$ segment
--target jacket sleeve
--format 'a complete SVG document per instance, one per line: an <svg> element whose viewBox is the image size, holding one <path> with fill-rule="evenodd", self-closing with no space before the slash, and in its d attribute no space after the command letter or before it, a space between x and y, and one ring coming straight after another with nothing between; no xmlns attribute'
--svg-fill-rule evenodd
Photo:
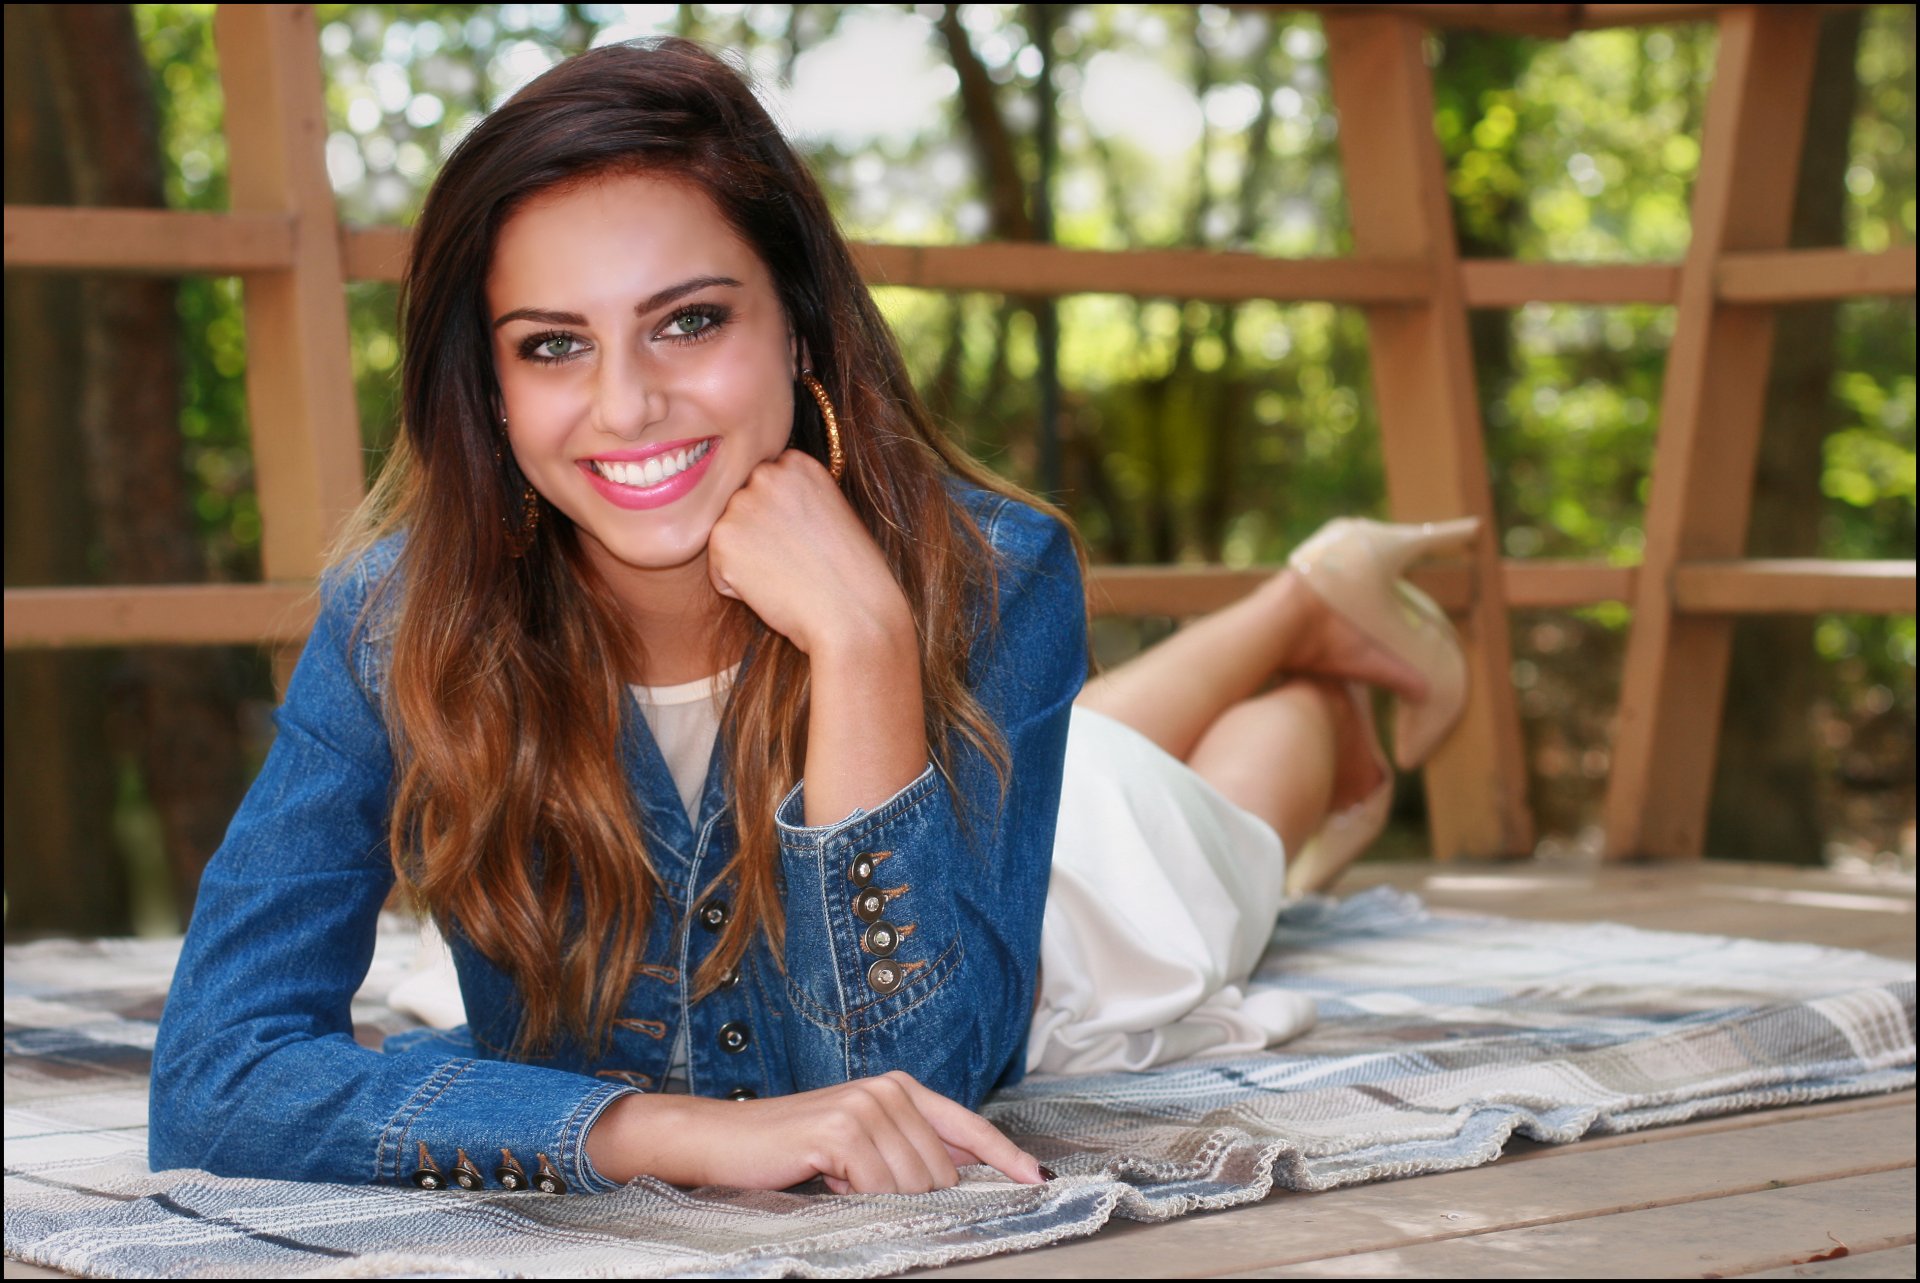
<svg viewBox="0 0 1920 1283"><path fill-rule="evenodd" d="M392 768L386 728L367 692L372 685L371 647L353 633L370 577L364 563L332 585L276 717L278 736L205 875L159 1028L152 1069L149 1157L154 1170L195 1166L220 1175L357 1183L411 1183L424 1150L450 1183L461 1150L494 1189L504 1149L537 1184L542 1157L567 1190L591 1193L613 1188L587 1161L583 1140L595 1119L626 1088L561 1070L419 1050L388 1056L355 1043L349 1006L370 965L378 916L393 882L386 835Z"/></svg>
<svg viewBox="0 0 1920 1283"><path fill-rule="evenodd" d="M804 826L804 780L788 794L776 814L785 887L787 989L795 1018L785 1022L796 1086L803 1090L900 1069L937 1091L974 1108L991 1089L1022 1077L1072 701L1085 681L1087 650L1084 588L1070 535L1056 520L1007 499L993 514L987 532L1000 553L998 630L977 635L969 665L974 694L1005 737L1012 765L1003 809L993 767L972 745L957 739L950 781L930 763L921 775L881 805L828 826Z"/></svg>

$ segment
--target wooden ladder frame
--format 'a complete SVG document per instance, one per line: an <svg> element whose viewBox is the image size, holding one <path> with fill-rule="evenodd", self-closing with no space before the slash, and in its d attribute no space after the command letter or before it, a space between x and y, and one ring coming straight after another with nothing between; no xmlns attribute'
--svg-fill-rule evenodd
<svg viewBox="0 0 1920 1283"><path fill-rule="evenodd" d="M1405 521L1478 514L1487 526L1468 561L1415 576L1461 622L1474 688L1462 727L1426 769L1434 851L1438 859L1529 855L1533 842L1518 714L1509 679L1508 611L1627 601L1634 611L1606 811L1608 856L1699 856L1733 621L1738 615L1786 612L1914 613L1914 561L1742 560L1775 304L1914 292L1915 251L1784 250L1810 79L1819 7L1770 5L1397 5L1306 6L1322 10L1357 252L1351 259L1288 260L1206 251L1083 251L1041 245L855 246L869 281L912 287L1051 295L1098 291L1217 300L1329 301L1362 307L1369 329L1392 516ZM324 166L325 122L314 11L307 5L219 5L216 21L232 165L230 213L6 207L7 268L237 274L245 281L251 432L263 529L264 584L5 590L6 649L109 645L258 643L277 648L280 675L314 619L313 585L333 535L364 493L343 291L346 280L398 280L408 250L405 230L341 228ZM1561 36L1586 27L1716 17L1722 34L1693 203L1693 241L1682 263L1604 266L1459 260L1421 41L1435 23ZM1653 470L1642 566L1500 558L1465 311L1531 302L1677 304ZM1271 572L1181 567L1099 567L1089 588L1101 613L1192 615L1226 604Z"/></svg>

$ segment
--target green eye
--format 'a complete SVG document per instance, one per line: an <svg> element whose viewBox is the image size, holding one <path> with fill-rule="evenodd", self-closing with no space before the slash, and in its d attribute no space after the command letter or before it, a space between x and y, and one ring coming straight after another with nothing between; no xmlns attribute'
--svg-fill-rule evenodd
<svg viewBox="0 0 1920 1283"><path fill-rule="evenodd" d="M567 349L573 341L565 336L552 336L541 341L537 350L543 355L552 358L557 358L567 355Z"/></svg>
<svg viewBox="0 0 1920 1283"><path fill-rule="evenodd" d="M675 318L673 324L681 336L690 336L701 332L712 324L713 318L706 313L689 311Z"/></svg>

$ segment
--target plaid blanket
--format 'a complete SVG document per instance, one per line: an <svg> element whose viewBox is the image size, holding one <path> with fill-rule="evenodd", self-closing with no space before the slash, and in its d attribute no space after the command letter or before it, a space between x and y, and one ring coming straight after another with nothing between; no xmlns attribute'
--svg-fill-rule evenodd
<svg viewBox="0 0 1920 1283"><path fill-rule="evenodd" d="M872 1276L1045 1244L1094 1231L1113 1215L1153 1221L1259 1199L1275 1186L1310 1190L1488 1163L1514 1133L1550 1143L1736 1110L1905 1088L1915 1081L1913 967L1855 952L1599 925L1543 924L1427 912L1416 899L1382 888L1339 902L1309 899L1284 914L1256 981L1312 994L1323 1016L1314 1032L1262 1055L1186 1061L1141 1074L1031 1079L991 1101L986 1113L1061 1175L1047 1186L1017 1186L974 1168L957 1188L917 1197L679 1188L646 1179L596 1199L304 1184L147 1170L145 1122L149 1052L179 941L48 942L6 950L5 1245L8 1255L85 1275L139 1277L449 1274L489 1277ZM370 1046L408 1024L381 1001L406 970L417 934L398 920L384 925L373 969L353 1011L359 1038Z"/></svg>

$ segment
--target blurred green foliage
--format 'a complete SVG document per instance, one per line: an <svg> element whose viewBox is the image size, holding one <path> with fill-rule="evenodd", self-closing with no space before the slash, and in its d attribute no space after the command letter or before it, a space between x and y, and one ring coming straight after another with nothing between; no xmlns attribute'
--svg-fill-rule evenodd
<svg viewBox="0 0 1920 1283"><path fill-rule="evenodd" d="M731 49L814 164L850 237L916 243L969 242L991 233L988 205L934 5L318 5L328 110L327 160L345 222L406 223L447 150L478 117L552 62L605 40L672 31ZM1381 510L1384 491L1363 324L1357 312L1325 305L1207 304L1089 294L1060 303L1066 503L1101 559L1271 562L1331 515ZM1190 246L1296 256L1351 252L1321 32L1313 14L1198 6L1064 5L1051 51L1060 155L1051 190L1058 241L1085 247ZM1437 121L1463 244L1507 245L1516 259L1666 263L1685 253L1705 96L1715 66L1712 24L1598 30L1555 42L1455 33L1432 38ZM1531 305L1509 315L1510 372L1503 385L1481 388L1502 538L1508 555L1637 559L1671 308ZM1915 530L1914 309L1908 298L1843 307L1834 395L1847 411L1825 452L1823 557L1911 557ZM1040 484L1034 321L1017 300L882 288L878 295L935 410L971 448L1026 485ZM224 576L257 576L259 516L252 496L241 379L245 358L237 281L191 280L180 294L189 372L185 423L208 554ZM1914 8L1870 9L1857 59L1862 91L1847 179L1847 245L1873 251L1915 239ZM159 84L173 204L220 209L225 199L222 106L209 5L134 5ZM1896 704L1912 726L1915 620L1832 618L1817 633L1839 705ZM1042 64L1017 5L971 4L959 12L973 51L993 80L1022 175L1037 176L1034 86ZM361 282L348 288L354 368L370 468L395 430L394 288ZM1582 611L1585 621L1618 630L1625 609ZM849 83L873 96L849 108Z"/></svg>

